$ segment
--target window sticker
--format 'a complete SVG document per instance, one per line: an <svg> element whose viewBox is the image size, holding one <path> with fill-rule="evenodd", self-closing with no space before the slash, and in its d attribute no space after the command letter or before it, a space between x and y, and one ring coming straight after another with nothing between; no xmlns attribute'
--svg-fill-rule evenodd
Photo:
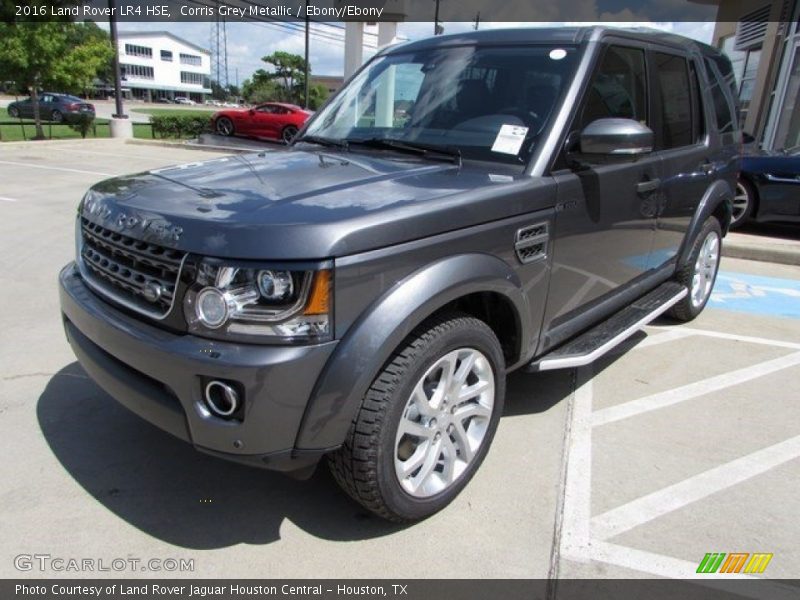
<svg viewBox="0 0 800 600"><path fill-rule="evenodd" d="M503 124L498 133L491 150L495 152L513 155L518 154L528 132L528 127L507 124Z"/></svg>

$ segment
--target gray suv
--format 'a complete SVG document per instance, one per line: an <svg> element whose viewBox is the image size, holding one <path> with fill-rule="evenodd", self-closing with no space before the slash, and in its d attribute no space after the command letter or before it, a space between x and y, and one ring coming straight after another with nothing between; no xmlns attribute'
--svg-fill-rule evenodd
<svg viewBox="0 0 800 600"><path fill-rule="evenodd" d="M730 62L712 48L678 36L635 30L570 28L488 31L437 37L385 49L372 59L312 117L288 150L245 154L111 179L92 186L81 202L76 220L77 258L60 273L60 299L67 337L85 371L106 391L138 415L209 454L307 478L324 457L342 488L370 511L397 522L421 519L443 508L463 489L484 459L502 414L506 375L515 370L540 371L586 365L664 312L682 322L696 317L706 305L716 277L723 237L728 229L739 162L740 138Z"/></svg>

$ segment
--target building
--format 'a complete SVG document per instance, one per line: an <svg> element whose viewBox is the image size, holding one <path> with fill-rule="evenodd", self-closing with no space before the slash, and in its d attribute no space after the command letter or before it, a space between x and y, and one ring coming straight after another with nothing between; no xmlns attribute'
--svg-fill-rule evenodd
<svg viewBox="0 0 800 600"><path fill-rule="evenodd" d="M119 32L118 39L119 57L124 87L129 89L132 98L151 102L163 97L172 100L176 97L186 97L201 103L212 90L205 87L211 70L211 57L209 51L165 31L158 32Z"/></svg>
<svg viewBox="0 0 800 600"><path fill-rule="evenodd" d="M712 44L726 52L732 61L737 79L744 131L755 136L765 149L783 149L800 145L800 0L693 0L718 5L718 10Z"/></svg>
<svg viewBox="0 0 800 600"><path fill-rule="evenodd" d="M314 86L317 85L323 85L327 90L330 96L342 87L344 80L343 76L319 75L315 75L312 73L310 80L310 85Z"/></svg>

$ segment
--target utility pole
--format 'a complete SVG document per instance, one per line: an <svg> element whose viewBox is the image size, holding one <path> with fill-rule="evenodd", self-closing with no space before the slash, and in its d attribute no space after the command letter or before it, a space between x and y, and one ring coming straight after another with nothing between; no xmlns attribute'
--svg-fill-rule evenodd
<svg viewBox="0 0 800 600"><path fill-rule="evenodd" d="M480 20L480 13L479 11L476 15L475 22L473 27L476 32L479 28Z"/></svg>
<svg viewBox="0 0 800 600"><path fill-rule="evenodd" d="M309 109L310 80L310 60L309 56L310 44L310 22L308 14L308 0L306 0L305 5L305 63L304 70L305 68L304 81L304 108Z"/></svg>
<svg viewBox="0 0 800 600"><path fill-rule="evenodd" d="M439 8L440 0L435 0L435 8L434 31L434 35L439 35L443 33L444 29L439 23Z"/></svg>
<svg viewBox="0 0 800 600"><path fill-rule="evenodd" d="M118 37L115 7L116 0L108 0L108 6L110 10L109 22L110 24L110 35L113 48L113 67L115 86L115 93L116 113L112 115L115 118L128 118L124 113L122 98L121 79L121 71L119 59Z"/></svg>

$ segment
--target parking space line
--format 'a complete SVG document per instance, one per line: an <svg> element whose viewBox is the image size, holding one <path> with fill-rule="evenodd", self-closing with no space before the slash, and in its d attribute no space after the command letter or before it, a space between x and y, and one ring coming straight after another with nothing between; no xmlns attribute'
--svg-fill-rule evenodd
<svg viewBox="0 0 800 600"><path fill-rule="evenodd" d="M636 350L645 348L686 338L695 335L693 331L682 328L672 328L666 332L653 335L648 333L647 337L630 350Z"/></svg>
<svg viewBox="0 0 800 600"><path fill-rule="evenodd" d="M667 578L688 579L698 580L701 585L730 592L736 595L753 598L760 600L767 597L771 600L797 600L797 587L767 580L751 575L737 574L735 580L728 574L696 573L697 563L679 559L646 551L605 542L593 542L591 554L593 559L601 562ZM757 580L757 585L750 586L745 584L743 580Z"/></svg>
<svg viewBox="0 0 800 600"><path fill-rule="evenodd" d="M721 332L693 328L681 326L679 330L688 332L696 335L700 335L708 337L737 341L762 345L782 347L800 350L800 343L790 342L751 336L747 336ZM672 326L654 326L658 329L667 329Z"/></svg>
<svg viewBox="0 0 800 600"><path fill-rule="evenodd" d="M49 166L9 161L0 160L0 164L49 170L95 175L107 177L112 177L113 174L76 169L61 167Z"/></svg>
<svg viewBox="0 0 800 600"><path fill-rule="evenodd" d="M789 461L800 457L800 435L790 439L757 451L714 468L615 508L593 518L591 524L591 533L593 538L606 540L718 492L738 484Z"/></svg>
<svg viewBox="0 0 800 600"><path fill-rule="evenodd" d="M791 354L696 382L610 407L594 412L592 416L592 425L596 427L659 409L730 387L800 364L800 351Z"/></svg>
<svg viewBox="0 0 800 600"><path fill-rule="evenodd" d="M585 555L589 544L591 509L591 477L592 473L591 440L591 421L593 394L593 370L591 366L578 368L576 379L576 389L573 396L564 462L562 506L559 516L560 524L557 528L560 536L559 553L573 560L588 560Z"/></svg>

